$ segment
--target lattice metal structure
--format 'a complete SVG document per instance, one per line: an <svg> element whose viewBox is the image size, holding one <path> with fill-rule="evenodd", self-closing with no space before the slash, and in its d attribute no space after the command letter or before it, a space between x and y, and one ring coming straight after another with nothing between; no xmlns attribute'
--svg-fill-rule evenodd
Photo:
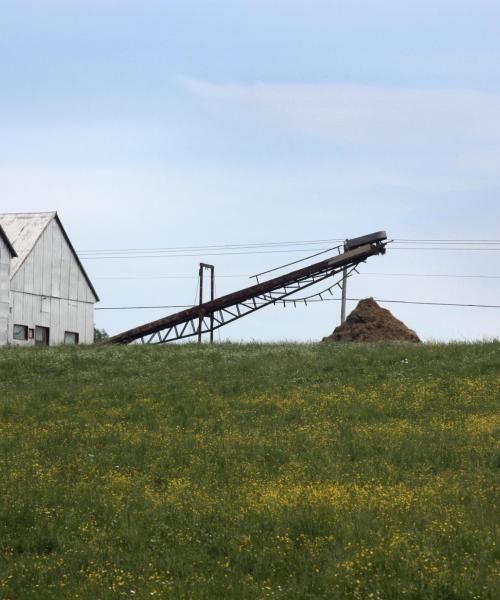
<svg viewBox="0 0 500 600"><path fill-rule="evenodd" d="M119 344L128 344L134 342L159 344L197 336L200 340L202 335L213 331L272 304L293 302L296 294L321 282L342 274L346 270L351 271L372 256L385 253L387 238L385 231L345 241L345 245L336 247L337 255L266 281L260 282L241 290L201 304L166 317L121 333L110 338L108 343Z"/></svg>

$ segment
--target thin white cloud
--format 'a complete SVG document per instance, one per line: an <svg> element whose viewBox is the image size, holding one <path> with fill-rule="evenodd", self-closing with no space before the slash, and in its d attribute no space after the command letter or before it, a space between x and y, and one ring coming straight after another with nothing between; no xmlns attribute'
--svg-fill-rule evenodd
<svg viewBox="0 0 500 600"><path fill-rule="evenodd" d="M346 84L228 84L219 84L182 77L181 82L190 92L226 110L240 111L257 119L264 120L272 127L322 138L339 144L381 146L416 147L427 146L430 150L435 147L452 147L456 149L483 146L500 148L500 94L469 90L453 89L439 90L381 87Z"/></svg>

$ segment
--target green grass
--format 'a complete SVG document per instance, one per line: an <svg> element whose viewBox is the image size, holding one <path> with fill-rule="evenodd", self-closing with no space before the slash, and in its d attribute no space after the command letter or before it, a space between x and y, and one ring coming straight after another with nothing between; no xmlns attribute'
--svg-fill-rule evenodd
<svg viewBox="0 0 500 600"><path fill-rule="evenodd" d="M0 351L0 599L116 598L255 599L265 598L498 599L498 479L500 460L497 443L500 390L500 343L464 345L247 345L33 349Z"/></svg>

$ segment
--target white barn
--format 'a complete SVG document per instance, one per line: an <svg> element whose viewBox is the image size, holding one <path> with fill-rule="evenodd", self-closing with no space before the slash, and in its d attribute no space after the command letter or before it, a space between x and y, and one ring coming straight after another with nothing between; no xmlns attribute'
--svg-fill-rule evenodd
<svg viewBox="0 0 500 600"><path fill-rule="evenodd" d="M93 343L94 329L94 304L100 300L69 239L56 212L42 213L24 213L0 214L0 345L37 345L88 344Z"/></svg>

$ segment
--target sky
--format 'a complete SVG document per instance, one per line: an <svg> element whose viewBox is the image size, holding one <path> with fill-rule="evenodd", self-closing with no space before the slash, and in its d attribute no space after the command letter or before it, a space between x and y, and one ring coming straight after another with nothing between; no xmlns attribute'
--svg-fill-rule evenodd
<svg viewBox="0 0 500 600"><path fill-rule="evenodd" d="M349 0L59 0L0 0L0 212L57 211L101 297L100 307L191 305L196 297L198 262L215 263L218 295L250 285L250 274L304 257L329 243L241 250L230 254L206 250L190 257L151 252L149 257L108 258L87 253L96 250L142 249L343 239L383 229L395 240L500 240L500 2L496 0ZM500 305L500 244L403 244L394 242L384 256L371 258L349 282L348 297ZM216 339L247 340L319 340L339 324L340 302L333 301L295 308L270 307L222 329ZM500 309L381 303L426 340L470 340L500 337ZM96 310L96 325L112 334L169 314L175 309Z"/></svg>

